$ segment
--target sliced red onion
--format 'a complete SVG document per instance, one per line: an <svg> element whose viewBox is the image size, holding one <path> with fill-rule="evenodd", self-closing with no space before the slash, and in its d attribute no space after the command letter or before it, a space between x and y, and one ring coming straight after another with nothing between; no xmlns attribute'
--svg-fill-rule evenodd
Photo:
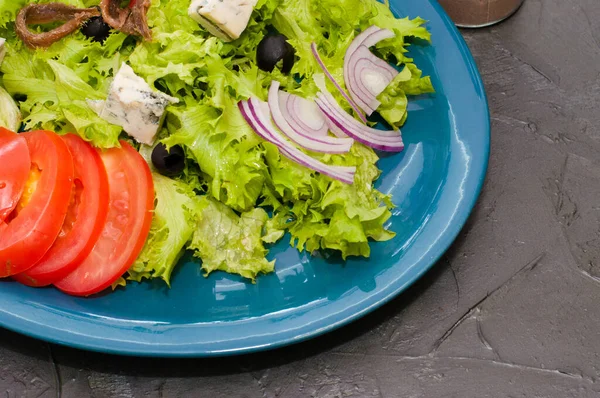
<svg viewBox="0 0 600 398"><path fill-rule="evenodd" d="M325 164L315 159L296 148L294 145L285 139L279 134L269 118L268 105L256 98L251 98L248 102L248 108L253 116L258 122L258 126L269 133L272 138L272 142L276 145L291 159L304 166L336 178L335 176L342 177L350 177L353 182L353 177L356 171L356 167L352 166L334 166Z"/></svg>
<svg viewBox="0 0 600 398"><path fill-rule="evenodd" d="M246 121L261 138L276 145L275 143L276 139L269 131L261 128L257 128L256 126L258 122L254 119L250 110L248 101L238 101L238 107Z"/></svg>
<svg viewBox="0 0 600 398"><path fill-rule="evenodd" d="M340 128L329 120L330 119L326 117L328 126L332 133L336 136L340 138L346 138L349 136L343 132Z"/></svg>
<svg viewBox="0 0 600 398"><path fill-rule="evenodd" d="M370 133L377 137L385 137L394 139L400 136L401 132L398 130L382 130L371 128L360 123L341 108L331 93L327 90L322 77L316 76L315 75L314 80L317 86L321 91L317 94L317 98L320 96L324 98L326 102L331 104L342 119L355 126L360 126Z"/></svg>
<svg viewBox="0 0 600 398"><path fill-rule="evenodd" d="M344 63L344 79L350 95L355 102L364 110L367 115L371 115L381 104L376 98L392 81L397 76L399 72L386 62L374 55L368 48L385 39L393 38L395 35L392 31L385 29L381 29L376 26L372 26L356 37L349 47L346 53Z"/></svg>
<svg viewBox="0 0 600 398"><path fill-rule="evenodd" d="M362 134L371 139L377 142L386 143L398 143L402 142L401 134L400 136L397 131L388 131L380 130L359 124L351 120L355 120L343 110L333 99L333 97L329 98L320 94L316 98L317 103L330 120L333 115L335 124L347 134L347 130L355 132L359 131ZM387 133L392 132L397 134L391 135L383 135L378 133L382 131Z"/></svg>
<svg viewBox="0 0 600 398"><path fill-rule="evenodd" d="M298 149L290 142L281 136L273 124L270 118L270 109L267 103L254 97L249 100L249 108L263 127L267 129L276 141L286 147L285 150L292 149L291 153L298 153L300 157L304 156L315 162L321 163L321 162L311 157ZM352 166L335 166L325 165L347 173L353 173L356 171L356 167Z"/></svg>
<svg viewBox="0 0 600 398"><path fill-rule="evenodd" d="M381 30L378 26L372 25L357 36L351 43L349 47L346 52L346 56L355 52L370 35L377 32ZM348 85L350 78L352 78L350 69L347 65L347 58L345 58L344 63L344 71L343 71L346 87L350 90ZM354 101L359 105L361 109L366 109L370 110L367 103L362 100L360 96Z"/></svg>
<svg viewBox="0 0 600 398"><path fill-rule="evenodd" d="M377 98L387 87L399 73L396 69L381 59L374 56L368 48L361 46L355 53L356 56L350 61L350 67L354 75L350 78L354 83L357 91L356 95L360 95L362 101L366 102L370 110L367 114L371 114L382 104Z"/></svg>
<svg viewBox="0 0 600 398"><path fill-rule="evenodd" d="M298 132L302 131L309 132L311 136L327 136L329 131L327 120L315 103L298 96L280 90L279 97L279 102L281 111L291 127Z"/></svg>
<svg viewBox="0 0 600 398"><path fill-rule="evenodd" d="M351 106L355 112L364 123L367 123L367 120L361 109L357 103L353 100L337 82L333 76L329 71L322 59L318 51L317 45L313 42L311 45L312 52L316 60L322 69L327 78L333 83L336 88Z"/></svg>
<svg viewBox="0 0 600 398"><path fill-rule="evenodd" d="M354 141L349 138L342 139L328 136L311 136L310 132L304 131L297 131L293 128L290 125L281 111L279 103L279 94L280 82L273 80L268 95L268 102L271 116L276 125L286 136L297 144L304 148L312 151L333 154L338 154L347 153L352 146Z"/></svg>
<svg viewBox="0 0 600 398"><path fill-rule="evenodd" d="M401 152L404 148L404 144L400 135L393 136L387 135L381 135L379 130L363 125L344 111L335 100L332 96L328 96L321 93L317 97L316 101L330 121L334 124L347 135L364 144L378 150L392 152Z"/></svg>
<svg viewBox="0 0 600 398"><path fill-rule="evenodd" d="M394 67L382 59L375 56L370 51L367 47L361 46L356 52L358 62L354 65L358 66L362 63L367 64L373 64L373 66L385 79L393 80L399 73Z"/></svg>
<svg viewBox="0 0 600 398"><path fill-rule="evenodd" d="M401 136L398 131L392 130L380 130L351 121L354 119L342 109L332 97L328 97L318 93L316 100L317 104L319 105L326 115L335 115L337 120L338 119L350 128L354 130L359 129L374 139L384 142L396 142L401 141ZM324 104L327 109L322 109Z"/></svg>
<svg viewBox="0 0 600 398"><path fill-rule="evenodd" d="M368 48L373 46L384 40L393 38L396 36L394 32L388 29L383 29L376 26L374 27L378 29L378 31L372 33L365 37L363 41L362 40L362 45Z"/></svg>
<svg viewBox="0 0 600 398"><path fill-rule="evenodd" d="M366 29L357 36L354 38L346 52L346 54L355 52L363 43L369 36L382 30L382 29L375 25L373 25Z"/></svg>
<svg viewBox="0 0 600 398"><path fill-rule="evenodd" d="M277 131L264 109L261 101L255 98L253 98L248 101L241 101L238 106L244 118L260 137L275 145L279 148L282 155L299 164L323 174L348 184L352 184L354 180L354 175L356 171L356 167L334 166L325 164L309 156L295 147L292 143L283 138Z"/></svg>

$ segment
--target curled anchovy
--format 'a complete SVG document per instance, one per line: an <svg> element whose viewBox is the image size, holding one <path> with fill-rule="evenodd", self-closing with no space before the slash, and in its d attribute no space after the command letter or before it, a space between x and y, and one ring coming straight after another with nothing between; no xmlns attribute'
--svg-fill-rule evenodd
<svg viewBox="0 0 600 398"><path fill-rule="evenodd" d="M30 4L19 11L15 22L17 34L26 45L33 48L44 47L48 47L55 42L67 36L80 28L82 24L93 17L100 16L100 11L96 8L92 8L82 9L60 3L48 3L44 4ZM27 25L53 23L51 22L65 22L64 24L47 32L37 33L30 31Z"/></svg>
<svg viewBox="0 0 600 398"><path fill-rule="evenodd" d="M151 0L138 0L132 1L129 7L125 8L120 7L121 0L101 0L100 7L104 21L113 28L130 35L140 36L147 40L151 40L151 32L148 26L147 17L148 10L151 5Z"/></svg>

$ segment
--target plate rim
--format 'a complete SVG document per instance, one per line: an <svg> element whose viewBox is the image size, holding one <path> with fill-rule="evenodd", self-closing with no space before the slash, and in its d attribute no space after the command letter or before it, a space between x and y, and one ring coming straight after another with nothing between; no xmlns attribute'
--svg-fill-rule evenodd
<svg viewBox="0 0 600 398"><path fill-rule="evenodd" d="M483 118L486 122L482 134L484 141L483 164L476 170L470 169L470 173L478 173L470 178L477 180L475 188L469 192L468 201L462 205L466 210L460 218L455 220L455 225L445 233L445 242L436 246L434 255L427 260L428 264L419 268L413 276L403 283L395 279L392 289L380 298L374 298L374 294L365 300L368 304L346 316L339 317L325 326L300 335L287 335L285 330L278 333L272 342L258 345L248 345L221 350L200 351L187 349L183 346L178 346L173 350L165 350L160 344L144 346L128 349L121 346L117 348L102 344L103 340L90 334L64 333L62 339L47 325L37 323L36 327L30 327L36 322L19 318L0 307L0 327L25 335L48 342L79 349L104 353L130 356L153 357L211 357L237 355L272 349L298 343L323 335L355 321L391 301L418 280L434 266L455 241L473 211L482 190L489 163L491 140L491 124L489 104L481 76L471 52L462 36L442 7L436 0L429 0L430 4L439 15L443 23L454 36L459 52L466 60L465 64L471 69L471 76L475 81L474 85L484 104ZM73 335L77 335L76 339L64 339Z"/></svg>

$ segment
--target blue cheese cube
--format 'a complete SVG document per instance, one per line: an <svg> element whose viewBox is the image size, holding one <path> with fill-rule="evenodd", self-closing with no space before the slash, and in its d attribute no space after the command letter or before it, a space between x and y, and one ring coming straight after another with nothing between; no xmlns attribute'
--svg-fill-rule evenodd
<svg viewBox="0 0 600 398"><path fill-rule="evenodd" d="M179 103L178 99L151 89L144 79L136 75L131 67L123 63L111 84L107 101L88 101L88 105L102 118L112 124L119 125L127 133L140 143L152 145L164 119L167 105Z"/></svg>
<svg viewBox="0 0 600 398"><path fill-rule="evenodd" d="M189 16L201 25L212 34L227 42L238 39L248 25L251 15L258 0L193 0L188 11Z"/></svg>

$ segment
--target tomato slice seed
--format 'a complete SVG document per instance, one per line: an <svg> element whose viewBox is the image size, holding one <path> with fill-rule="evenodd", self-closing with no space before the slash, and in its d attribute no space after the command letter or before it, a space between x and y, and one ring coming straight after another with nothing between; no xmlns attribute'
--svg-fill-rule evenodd
<svg viewBox="0 0 600 398"><path fill-rule="evenodd" d="M138 152L125 142L121 142L122 147L109 149L101 154L108 177L109 185L109 207L106 221L101 235L89 256L70 274L63 279L54 283L56 287L68 294L79 296L88 296L99 292L109 287L123 275L135 261L142 249L149 233L154 203L154 188L151 173L148 165Z"/></svg>
<svg viewBox="0 0 600 398"><path fill-rule="evenodd" d="M30 155L30 163L27 168L36 165L30 171L26 185L28 190L21 199L21 204L14 217L8 223L0 222L0 278L14 275L26 271L37 263L51 247L59 234L67 212L74 173L73 160L68 148L61 138L54 133L46 131L34 131L20 134L25 138Z"/></svg>
<svg viewBox="0 0 600 398"><path fill-rule="evenodd" d="M99 154L91 145L79 137L71 134L61 137L67 145L72 156L74 164L74 180L70 190L67 213L57 238L52 247L36 265L24 273L12 277L18 281L30 286L45 286L62 279L78 267L81 263L90 253L99 237L105 223L108 206L108 181L105 169Z"/></svg>

